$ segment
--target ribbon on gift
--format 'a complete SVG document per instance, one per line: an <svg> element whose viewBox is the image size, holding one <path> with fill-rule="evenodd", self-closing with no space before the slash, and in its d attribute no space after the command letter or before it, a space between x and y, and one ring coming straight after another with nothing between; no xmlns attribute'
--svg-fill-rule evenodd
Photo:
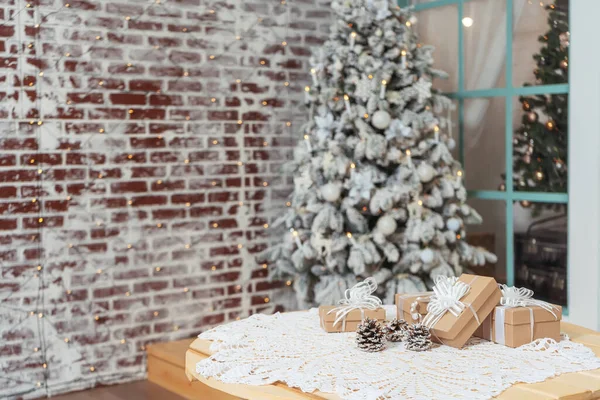
<svg viewBox="0 0 600 400"><path fill-rule="evenodd" d="M489 331L489 341L493 338L495 342L504 345L505 343L505 315L506 309L521 307L529 309L530 318L530 340L533 341L534 335L534 328L535 324L534 311L532 307L537 306L551 313L556 321L559 319L557 314L558 308L552 304L539 300L533 298L534 292L526 288L520 288L508 286L504 284L498 284L503 296L500 301L500 306L497 306L494 311L494 318L495 320L493 325L489 321L483 329L484 333Z"/></svg>
<svg viewBox="0 0 600 400"><path fill-rule="evenodd" d="M352 310L360 310L361 314L361 321L364 320L364 313L365 309L374 310L382 306L382 301L377 297L372 295L377 288L377 284L374 278L370 277L358 283L345 291L344 298L339 301L340 306L330 310L327 314L335 313L336 318L333 324L334 328L340 321L342 324L342 331L345 331L346 321L346 317Z"/></svg>
<svg viewBox="0 0 600 400"><path fill-rule="evenodd" d="M433 290L434 294L430 297L427 309L428 313L421 323L431 329L432 329L443 316L448 312L457 317L463 312L465 308L469 308L473 314L478 324L480 324L479 318L475 310L473 309L472 304L464 304L461 300L470 290L471 286L455 277L437 276ZM472 285L477 278L476 276L471 283Z"/></svg>
<svg viewBox="0 0 600 400"><path fill-rule="evenodd" d="M416 301L417 305L420 302L426 302L428 303L431 296L433 292L416 292L414 293L409 293L398 295L396 302L397 303L398 315L401 316L404 309L404 303L406 299L410 299L415 298L411 304L411 308ZM415 321L419 319L419 317L415 318L415 315L410 315Z"/></svg>
<svg viewBox="0 0 600 400"><path fill-rule="evenodd" d="M502 293L502 297L500 301L501 305L509 307L528 307L537 306L549 312L554 316L555 320L559 320L555 311L559 311L557 307L549 303L539 300L533 299L534 291L526 288L510 287L504 284L499 284L499 287Z"/></svg>

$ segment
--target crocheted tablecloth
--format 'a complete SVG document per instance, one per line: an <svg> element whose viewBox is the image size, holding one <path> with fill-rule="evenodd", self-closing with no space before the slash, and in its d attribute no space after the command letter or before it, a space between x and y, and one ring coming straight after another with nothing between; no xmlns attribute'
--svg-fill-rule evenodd
<svg viewBox="0 0 600 400"><path fill-rule="evenodd" d="M213 341L211 348L212 356L196 364L196 372L205 377L213 377L223 382L253 385L267 385L279 381L308 393L315 391L334 393L345 399L490 399L517 382L531 383L540 382L560 374L600 368L600 360L585 346L570 341L565 337L559 343L552 340L538 340L530 344L514 349L473 337L462 350L436 344L431 351L412 352L405 349L403 343L388 343L386 350L375 353L364 353L355 346L355 333L325 333L319 325L317 309L307 312L277 314L269 316L260 314L215 328L200 335L201 339Z"/></svg>

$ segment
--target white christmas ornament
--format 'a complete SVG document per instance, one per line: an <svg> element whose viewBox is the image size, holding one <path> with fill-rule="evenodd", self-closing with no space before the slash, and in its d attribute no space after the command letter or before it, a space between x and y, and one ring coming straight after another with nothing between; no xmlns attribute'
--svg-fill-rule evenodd
<svg viewBox="0 0 600 400"><path fill-rule="evenodd" d="M321 196L322 194L323 199L329 202L334 202L338 200L340 196L341 192L341 188L340 184L332 183L331 182L324 185L320 188Z"/></svg>
<svg viewBox="0 0 600 400"><path fill-rule="evenodd" d="M381 110L379 110L374 113L372 117L372 121L371 121L373 126L378 129L386 129L389 125L391 121L391 118L389 113L385 111Z"/></svg>
<svg viewBox="0 0 600 400"><path fill-rule="evenodd" d="M432 262L434 258L434 254L432 250L428 248L421 250L420 258L423 263L428 264Z"/></svg>
<svg viewBox="0 0 600 400"><path fill-rule="evenodd" d="M447 228L450 230L455 232L459 230L461 224L459 219L455 218L449 218L446 223Z"/></svg>
<svg viewBox="0 0 600 400"><path fill-rule="evenodd" d="M432 180L436 173L436 170L430 164L423 162L422 161L417 168L417 172L419 177L422 182L428 182Z"/></svg>
<svg viewBox="0 0 600 400"><path fill-rule="evenodd" d="M383 234L385 236L387 236L395 232L397 227L397 224L394 218L391 217L386 215L379 218L377 222L377 230Z"/></svg>
<svg viewBox="0 0 600 400"><path fill-rule="evenodd" d="M449 138L447 142L447 146L449 150L453 150L456 146L456 143L454 139L453 138Z"/></svg>

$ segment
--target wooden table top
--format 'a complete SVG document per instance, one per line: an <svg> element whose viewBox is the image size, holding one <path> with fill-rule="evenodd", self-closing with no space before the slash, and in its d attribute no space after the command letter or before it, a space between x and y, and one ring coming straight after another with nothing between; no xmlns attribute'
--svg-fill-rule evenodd
<svg viewBox="0 0 600 400"><path fill-rule="evenodd" d="M308 394L279 382L271 385L255 386L240 384L229 384L223 383L213 378L205 378L196 373L196 363L210 356L210 341L200 339L196 339L190 346L186 354L186 375L190 381L197 380L220 391L249 400L274 400L289 399L296 400L317 399L342 400L339 396L329 393L323 393L318 391ZM504 400L581 400L600 399L600 369L596 370L564 374L536 384L515 384L496 398ZM600 333L578 326L561 321L561 331L569 335L572 341L584 344L600 357Z"/></svg>

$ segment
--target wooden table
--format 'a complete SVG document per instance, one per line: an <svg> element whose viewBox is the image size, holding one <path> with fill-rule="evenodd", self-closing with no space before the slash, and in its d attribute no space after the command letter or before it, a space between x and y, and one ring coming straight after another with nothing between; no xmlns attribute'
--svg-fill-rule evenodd
<svg viewBox="0 0 600 400"><path fill-rule="evenodd" d="M210 356L210 341L197 339L192 342L186 354L186 375L190 381L197 380L219 391L224 392L224 398L231 399L230 395L249 400L262 400L291 399L295 400L318 399L341 400L337 395L328 393L316 392L309 394L281 383L276 383L271 385L255 386L240 384L229 384L223 383L213 378L205 378L196 373L196 363ZM600 369L596 370L564 374L536 384L517 384L508 389L496 398L504 400L579 400L600 399ZM562 321L561 326L562 332L568 334L572 341L581 343L590 348L596 355L600 357L600 333Z"/></svg>

